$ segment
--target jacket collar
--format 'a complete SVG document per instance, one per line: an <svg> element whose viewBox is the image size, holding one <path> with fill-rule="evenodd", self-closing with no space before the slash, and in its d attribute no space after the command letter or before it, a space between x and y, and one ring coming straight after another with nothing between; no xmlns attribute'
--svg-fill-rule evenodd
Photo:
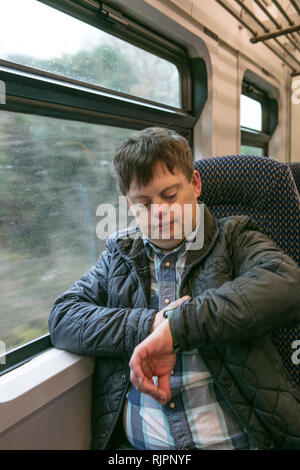
<svg viewBox="0 0 300 470"><path fill-rule="evenodd" d="M191 247L196 249L189 249L181 280L180 291L180 296L183 295L185 285L188 277L194 267L208 255L214 245L217 238L219 234L219 230L215 219L210 212L206 205L204 203L204 242L201 248Z"/></svg>
<svg viewBox="0 0 300 470"><path fill-rule="evenodd" d="M185 265L186 267L185 271L196 261L197 261L204 256L212 245L212 242L215 238L218 233L218 230L216 222L206 205L202 203L204 207L204 239L202 243L196 243L190 247Z"/></svg>

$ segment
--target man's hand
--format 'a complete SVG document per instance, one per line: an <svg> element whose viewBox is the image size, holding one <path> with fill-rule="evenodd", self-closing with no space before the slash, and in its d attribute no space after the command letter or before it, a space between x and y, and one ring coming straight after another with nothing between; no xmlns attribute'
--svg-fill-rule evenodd
<svg viewBox="0 0 300 470"><path fill-rule="evenodd" d="M172 302L167 306L156 314L152 325L151 332L152 333L162 322L166 321L166 318L164 317L164 313L171 309L175 308L182 304L182 303L187 300L191 297L186 295Z"/></svg>
<svg viewBox="0 0 300 470"><path fill-rule="evenodd" d="M131 381L140 392L151 395L156 400L165 405L171 399L170 380L170 376L176 361L176 356L173 352L173 342L168 319L165 319L150 335L135 348L129 363L130 369L130 377ZM153 375L158 377L158 387L155 386L152 379Z"/></svg>

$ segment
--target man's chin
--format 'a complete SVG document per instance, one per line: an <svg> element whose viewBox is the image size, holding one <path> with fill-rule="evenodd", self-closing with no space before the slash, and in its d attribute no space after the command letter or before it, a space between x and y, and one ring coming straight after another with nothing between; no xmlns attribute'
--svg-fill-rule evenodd
<svg viewBox="0 0 300 470"><path fill-rule="evenodd" d="M149 239L151 242L152 243L159 248L164 249L174 249L181 244L184 239L185 238L179 238L181 239L175 238L171 238L167 239L161 238L149 238Z"/></svg>
<svg viewBox="0 0 300 470"><path fill-rule="evenodd" d="M185 237L181 230L176 229L176 225L174 228L174 223L164 229L160 229L157 227L151 231L150 228L147 234L142 230L145 236L156 246L160 248L166 249L170 249L175 248L181 244Z"/></svg>

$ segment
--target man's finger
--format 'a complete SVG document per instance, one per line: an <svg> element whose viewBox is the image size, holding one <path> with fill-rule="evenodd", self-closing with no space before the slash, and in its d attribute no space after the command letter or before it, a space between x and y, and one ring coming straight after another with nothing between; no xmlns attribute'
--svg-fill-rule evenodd
<svg viewBox="0 0 300 470"><path fill-rule="evenodd" d="M135 376L131 371L130 377L131 381L136 388L138 390L142 393L144 393L152 396L154 399L158 399L159 394L158 392L158 388L154 385L153 380L146 377L143 378L139 376Z"/></svg>
<svg viewBox="0 0 300 470"><path fill-rule="evenodd" d="M168 396L162 388L161 390L153 383L152 376L148 377L144 375L142 370L136 362L132 360L130 375L130 379L132 383L136 388L138 390L142 393L148 394L157 401L165 405L168 400Z"/></svg>
<svg viewBox="0 0 300 470"><path fill-rule="evenodd" d="M172 303L173 307L176 306L180 305L182 303L187 300L191 298L191 297L187 295L185 296L184 296L178 299L173 302Z"/></svg>
<svg viewBox="0 0 300 470"><path fill-rule="evenodd" d="M152 374L148 366L145 364L142 366L138 353L134 353L131 360L129 364L130 368L130 379L133 384L140 391L146 393L144 390L149 388L149 384L154 386L152 380Z"/></svg>
<svg viewBox="0 0 300 470"><path fill-rule="evenodd" d="M167 311L174 308L179 306L184 302L189 299L191 299L191 297L187 295L185 296L180 298L176 300L171 303L166 307L162 310Z"/></svg>
<svg viewBox="0 0 300 470"><path fill-rule="evenodd" d="M158 378L158 393L160 396L165 398L166 402L170 401L171 397L170 378L170 374L166 374L159 377Z"/></svg>

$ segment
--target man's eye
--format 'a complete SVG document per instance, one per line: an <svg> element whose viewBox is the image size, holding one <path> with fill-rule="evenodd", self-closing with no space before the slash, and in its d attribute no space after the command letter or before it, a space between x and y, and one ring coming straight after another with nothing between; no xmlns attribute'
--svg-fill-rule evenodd
<svg viewBox="0 0 300 470"><path fill-rule="evenodd" d="M171 193L173 194L169 194L165 196L165 198L170 200L176 198L177 194L178 193Z"/></svg>
<svg viewBox="0 0 300 470"><path fill-rule="evenodd" d="M141 202L137 204L142 208L146 208L145 207L147 208L150 207L151 203L150 201L148 202Z"/></svg>

